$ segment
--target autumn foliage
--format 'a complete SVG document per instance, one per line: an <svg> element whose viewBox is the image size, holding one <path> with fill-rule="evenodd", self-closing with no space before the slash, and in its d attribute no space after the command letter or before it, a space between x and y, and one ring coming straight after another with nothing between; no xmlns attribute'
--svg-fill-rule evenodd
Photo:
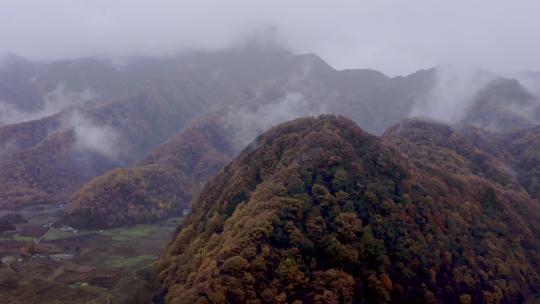
<svg viewBox="0 0 540 304"><path fill-rule="evenodd" d="M70 201L66 210L65 221L78 227L98 228L113 227L144 222L150 222L165 218L181 215L183 210L189 208L191 200L200 190L207 179L218 172L230 159L235 151L230 142L226 139L220 126L214 122L204 120L203 122L189 126L176 136L154 151L136 166L129 168L116 169L94 179L77 192Z"/></svg>
<svg viewBox="0 0 540 304"><path fill-rule="evenodd" d="M456 150L452 143L468 142L451 130L427 124L401 126L381 139L365 133L352 122L342 117L322 116L318 118L305 118L282 124L264 133L219 174L208 182L193 206L193 212L180 226L175 237L156 264L162 285L161 296L168 303L518 303L538 292L540 287L539 242L540 207L515 179L498 167L497 161L472 146ZM397 141L402 131L407 133Z"/></svg>

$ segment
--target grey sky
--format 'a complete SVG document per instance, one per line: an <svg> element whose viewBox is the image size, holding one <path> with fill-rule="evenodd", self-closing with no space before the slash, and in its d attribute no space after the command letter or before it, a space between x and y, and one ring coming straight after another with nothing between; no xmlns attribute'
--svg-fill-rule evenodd
<svg viewBox="0 0 540 304"><path fill-rule="evenodd" d="M502 72L525 69L540 70L540 0L509 1L495 0L444 1L440 0L389 1L383 0L364 1L282 0L265 1L261 0L195 0L191 1L151 0L0 0L0 53L10 52L35 59L53 59L96 55L115 56L146 54L152 55L169 54L186 49L210 48L215 49L237 44L256 30L269 26L276 26L280 42L297 52L315 52L337 68L354 67L376 68L390 74L404 74L419 69L441 64L454 64L473 65Z"/></svg>

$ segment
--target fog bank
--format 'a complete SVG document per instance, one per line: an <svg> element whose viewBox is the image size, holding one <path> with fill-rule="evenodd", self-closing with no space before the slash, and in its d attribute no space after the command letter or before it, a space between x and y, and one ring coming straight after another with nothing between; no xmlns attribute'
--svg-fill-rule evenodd
<svg viewBox="0 0 540 304"><path fill-rule="evenodd" d="M227 1L119 0L114 1L54 0L45 1L31 0L0 0L0 54L9 52L36 59L47 60L88 56L165 55L193 49L219 49L241 44L246 38L269 30L275 33L276 43L286 46L296 53L315 52L337 68L367 67L380 70L390 75L405 74L421 69L443 64L475 64L485 69L507 72L527 69L540 70L537 55L540 51L540 41L536 38L540 28L540 19L536 16L540 8L540 1L524 0L517 3L499 0L457 1L435 1L423 0L402 2L386 0L370 1L344 1L300 0L292 2L283 0L266 1L231 0Z"/></svg>

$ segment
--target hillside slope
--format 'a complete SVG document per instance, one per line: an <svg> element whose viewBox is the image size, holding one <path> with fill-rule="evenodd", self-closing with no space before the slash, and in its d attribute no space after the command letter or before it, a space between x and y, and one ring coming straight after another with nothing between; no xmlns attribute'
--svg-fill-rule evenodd
<svg viewBox="0 0 540 304"><path fill-rule="evenodd" d="M184 209L188 209L192 198L198 193L202 186L204 181L217 173L232 157L236 151L233 146L226 138L221 127L211 120L203 120L197 123L193 123L153 152L137 165L131 168L123 168L114 170L94 179L86 185L71 199L65 212L66 221L78 227L94 227L99 228L112 227L142 222L153 221L164 218L180 215Z"/></svg>
<svg viewBox="0 0 540 304"><path fill-rule="evenodd" d="M512 167L519 180L524 187L534 197L540 200L540 127L536 127L514 130L497 134L491 138L488 138L488 143L487 148L498 153L502 159L505 159Z"/></svg>
<svg viewBox="0 0 540 304"><path fill-rule="evenodd" d="M110 170L137 164L150 152L178 133L188 121L207 110L230 92L240 90L278 75L287 74L292 55L281 51L253 49L240 49L224 52L194 53L164 59L150 58L132 58L122 66L116 66L109 62L91 59L72 60L42 64L34 64L18 58L0 68L0 91L4 80L10 90L0 93L10 105L17 105L22 97L12 92L21 87L33 86L35 95L40 97L14 115L28 120L0 127L0 207L18 208L23 204L33 204L66 201L89 180ZM90 87L95 93L94 99L84 104L79 104L63 95L65 109L59 108L60 112L38 119L34 119L47 111L43 110L47 93L60 84L67 91L79 91ZM0 115L11 113L0 107Z"/></svg>
<svg viewBox="0 0 540 304"><path fill-rule="evenodd" d="M186 121L196 113L190 112L191 99L178 103L152 92L145 92L95 109L82 107L70 108L51 116L37 120L0 127L0 207L16 207L21 205L65 201L87 181L114 168L134 164L181 129Z"/></svg>
<svg viewBox="0 0 540 304"><path fill-rule="evenodd" d="M409 119L388 129L383 136L395 145L398 150L409 157L418 167L428 170L446 178L461 179L461 177L473 174L498 185L516 189L521 188L527 191L532 198L540 200L540 145L540 127L535 127L495 132L468 126L450 126L438 122L422 119Z"/></svg>
<svg viewBox="0 0 540 304"><path fill-rule="evenodd" d="M75 226L90 226L89 214L78 211L85 206L106 206L109 201L114 203L114 211L122 214L108 215L102 219L97 215L94 227L115 226L155 219L156 211L162 217L177 215L178 211L170 212L157 211L153 206L143 213L155 213L151 216L142 216L142 209L133 212L126 206L136 204L141 206L146 202L155 201L157 196L164 200L164 210L169 210L173 204L177 208L189 208L189 199L196 195L206 180L212 176L247 144L265 130L279 123L305 115L316 115L325 111L347 113L365 125L372 125L372 129L379 131L400 119L414 98L413 92L422 92L428 89L432 80L432 71L422 71L407 77L390 78L378 72L369 70L356 70L336 71L314 54L285 56L286 68L279 65L273 68L284 69L282 74L270 78L249 89L227 96L219 103L208 109L207 113L196 117L186 128L187 132L182 131L162 146L155 149L142 161L128 168L105 173L90 182L70 200L66 219ZM221 141L228 142L232 148L226 151L213 151L214 147L203 142L197 149L193 148L190 141L186 139L192 126L212 128L219 131ZM216 154L207 166L210 170L198 167L188 170L184 159L205 159L204 153ZM180 187L165 186L176 180ZM105 195L104 190L119 188L123 191L111 191ZM160 183L148 182L150 178L155 181L160 179ZM372 107L375 102L378 106Z"/></svg>
<svg viewBox="0 0 540 304"><path fill-rule="evenodd" d="M478 91L475 96L471 108L468 109L461 121L462 124L471 125L487 129L496 130L506 130L518 128L524 128L534 126L540 122L540 104L539 97L531 94L521 83L514 79L506 79L500 78L492 81Z"/></svg>
<svg viewBox="0 0 540 304"><path fill-rule="evenodd" d="M469 183L448 183L436 168L420 168L382 140L364 132L348 119L332 116L294 120L273 128L261 135L218 175L209 181L194 203L192 214L180 225L177 234L156 265L162 285L161 295L170 303L433 303L437 302L466 303L489 302L512 303L521 302L540 289L540 268L538 263L540 208L516 182L497 183L476 173L457 161L452 164Z"/></svg>

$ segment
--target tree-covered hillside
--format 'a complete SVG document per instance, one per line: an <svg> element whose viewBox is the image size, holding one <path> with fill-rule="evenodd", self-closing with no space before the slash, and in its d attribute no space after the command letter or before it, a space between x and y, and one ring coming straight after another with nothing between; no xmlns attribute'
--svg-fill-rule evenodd
<svg viewBox="0 0 540 304"><path fill-rule="evenodd" d="M390 143L365 133L348 119L332 116L294 120L271 129L259 137L217 176L209 181L193 205L193 212L180 226L176 236L157 263L162 288L161 295L170 303L435 303L511 303L522 302L537 292L540 285L540 268L538 264L539 206L510 175L500 181L484 176L484 172L499 172L490 161L483 162L480 168L469 168L467 160L470 151L454 152L445 149L436 161L451 161L449 176L442 175L444 166L422 167L410 158L430 155L429 148L419 147L417 152L402 156ZM412 143L408 148L417 149Z"/></svg>

